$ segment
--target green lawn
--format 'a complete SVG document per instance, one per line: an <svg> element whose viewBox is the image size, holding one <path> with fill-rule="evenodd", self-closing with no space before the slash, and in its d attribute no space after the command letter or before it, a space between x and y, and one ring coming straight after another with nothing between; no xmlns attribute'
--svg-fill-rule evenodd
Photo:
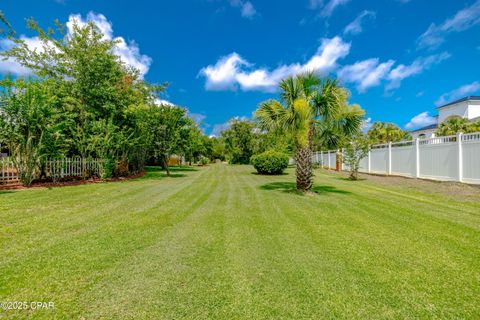
<svg viewBox="0 0 480 320"><path fill-rule="evenodd" d="M0 311L0 318L75 319L180 319L260 319L343 318L347 319L480 318L480 197L428 192L412 183L379 183L373 180L350 182L339 175L318 170L315 178L317 194L303 196L292 192L294 177L292 168L287 175L274 177L253 174L251 166L231 166L219 164L203 168L176 170L172 179L152 169L145 178L124 182L8 192L0 192L0 301L54 301L55 309L43 311ZM443 185L427 182L431 189Z"/></svg>

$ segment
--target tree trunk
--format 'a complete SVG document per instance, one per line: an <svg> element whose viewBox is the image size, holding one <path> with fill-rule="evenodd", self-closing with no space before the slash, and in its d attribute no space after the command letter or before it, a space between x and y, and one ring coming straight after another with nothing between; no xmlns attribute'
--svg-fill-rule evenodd
<svg viewBox="0 0 480 320"><path fill-rule="evenodd" d="M166 169L167 176L170 176L170 172L168 164L167 158L166 156L162 156L163 164L165 171Z"/></svg>
<svg viewBox="0 0 480 320"><path fill-rule="evenodd" d="M296 152L295 158L296 162L296 178L297 190L302 191L309 191L312 187L312 164L311 160L312 156L312 152L309 146L303 148L298 148Z"/></svg>

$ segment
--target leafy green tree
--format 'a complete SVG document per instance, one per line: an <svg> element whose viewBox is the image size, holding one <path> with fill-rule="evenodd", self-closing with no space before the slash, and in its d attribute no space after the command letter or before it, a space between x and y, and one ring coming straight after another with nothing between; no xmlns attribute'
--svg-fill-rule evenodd
<svg viewBox="0 0 480 320"><path fill-rule="evenodd" d="M13 155L13 159L19 171L21 183L27 186L31 184L46 157L59 155L65 142L64 137L60 129L63 124L59 120L58 111L54 108L56 96L51 90L50 82L16 81L6 80L1 82L4 88L0 97L0 144L6 144Z"/></svg>
<svg viewBox="0 0 480 320"><path fill-rule="evenodd" d="M218 160L225 161L226 159L226 153L227 153L224 141L220 138L214 137L205 137L203 138L204 142L203 143L205 147L206 152L206 156L212 161Z"/></svg>
<svg viewBox="0 0 480 320"><path fill-rule="evenodd" d="M150 126L153 135L153 139L151 151L154 158L160 161L162 165L166 170L168 175L170 175L170 171L168 165L168 160L170 156L179 150L179 146L180 132L185 125L187 125L190 119L186 115L186 110L180 107L163 105L156 108L151 108L152 116Z"/></svg>
<svg viewBox="0 0 480 320"><path fill-rule="evenodd" d="M84 157L100 157L108 167L107 176L118 173L115 168L122 166L135 172L142 169L147 155L153 152L153 134L151 128L152 114L163 119L161 114L150 111L158 108L153 101L166 85L151 85L139 77L139 72L123 63L113 52L117 41L107 39L93 22L82 26L74 24L69 35L65 34L65 26L57 23L56 30L43 31L34 20L28 20L28 25L37 35L42 48L32 49L21 39L12 39L14 46L0 54L2 58L12 58L33 71L41 82L47 83L53 89L48 92L47 99L51 108L55 111L57 125L52 137L62 137L62 145L45 144L50 147L48 154L77 155ZM162 124L165 131L170 131ZM16 148L16 152L24 152ZM13 99L11 94L7 99ZM42 141L48 138L43 136Z"/></svg>
<svg viewBox="0 0 480 320"><path fill-rule="evenodd" d="M255 114L263 129L281 129L292 136L296 163L296 177L297 189L301 191L309 191L312 186L312 149L314 145L314 136L318 135L323 144L340 143L339 137L347 137L353 135L360 129L364 113L358 106L348 106L348 92L343 88L339 86L337 81L328 79L322 81L312 73L286 78L280 83L281 95L281 101L269 100L261 103Z"/></svg>
<svg viewBox="0 0 480 320"><path fill-rule="evenodd" d="M367 134L370 141L374 144L382 144L390 142L398 142L404 140L410 140L411 136L409 132L402 129L396 125L392 123L384 122L375 122L369 130Z"/></svg>
<svg viewBox="0 0 480 320"><path fill-rule="evenodd" d="M255 134L255 140L254 154L258 154L262 153L266 151L273 150L286 154L292 154L293 151L292 138L290 135L286 134L280 130L262 130L258 127L258 133Z"/></svg>
<svg viewBox="0 0 480 320"><path fill-rule="evenodd" d="M205 155L206 151L204 144L203 134L197 124L191 118L186 119L184 127L180 129L178 147L178 153L184 156L186 161L191 165L194 162L201 157Z"/></svg>
<svg viewBox="0 0 480 320"><path fill-rule="evenodd" d="M255 136L254 132L255 126L252 122L244 120L232 119L229 123L229 128L221 133L221 137L225 144L226 150L230 157L230 163L235 164L247 164L250 162L250 158L253 154L254 150Z"/></svg>
<svg viewBox="0 0 480 320"><path fill-rule="evenodd" d="M350 180L358 180L358 173L360 165L360 161L368 155L370 142L367 136L360 132L352 137L349 142L345 145L342 160L344 164L346 164L350 173Z"/></svg>

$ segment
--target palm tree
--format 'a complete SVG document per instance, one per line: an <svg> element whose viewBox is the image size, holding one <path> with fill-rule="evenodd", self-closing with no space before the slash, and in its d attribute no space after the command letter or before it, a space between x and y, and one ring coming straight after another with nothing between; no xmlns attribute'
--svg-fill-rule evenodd
<svg viewBox="0 0 480 320"><path fill-rule="evenodd" d="M390 142L397 142L403 140L410 140L411 137L408 131L403 130L395 124L386 122L375 122L371 127L368 132L368 137L372 143L384 144Z"/></svg>
<svg viewBox="0 0 480 320"><path fill-rule="evenodd" d="M439 128L436 133L437 136L447 136L454 135L461 132L461 133L465 133L474 132L473 127L466 119L458 117L452 117L442 122L439 126Z"/></svg>
<svg viewBox="0 0 480 320"><path fill-rule="evenodd" d="M357 106L348 107L348 91L338 85L338 81L329 79L321 80L312 73L307 73L288 78L281 81L280 86L281 91L280 96L281 100L268 100L261 103L255 114L261 126L266 129L282 129L292 135L295 149L297 191L309 191L312 186L312 151L314 138L316 134L327 143L339 143L342 137L350 135L358 131L362 125L363 111Z"/></svg>

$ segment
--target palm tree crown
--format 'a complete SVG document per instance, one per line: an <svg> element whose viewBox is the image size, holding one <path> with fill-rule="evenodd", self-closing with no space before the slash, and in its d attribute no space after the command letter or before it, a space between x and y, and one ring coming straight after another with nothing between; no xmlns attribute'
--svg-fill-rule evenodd
<svg viewBox="0 0 480 320"><path fill-rule="evenodd" d="M279 101L272 99L261 103L255 114L261 126L266 129L281 129L292 134L295 147L295 157L297 165L297 189L304 191L310 190L312 183L312 165L311 161L314 136L317 136L324 145L338 145L343 137L349 136L357 132L361 128L364 112L359 106L348 106L348 91L340 86L336 80L328 79L322 80L312 73L307 73L283 79L279 85L281 92Z"/></svg>

